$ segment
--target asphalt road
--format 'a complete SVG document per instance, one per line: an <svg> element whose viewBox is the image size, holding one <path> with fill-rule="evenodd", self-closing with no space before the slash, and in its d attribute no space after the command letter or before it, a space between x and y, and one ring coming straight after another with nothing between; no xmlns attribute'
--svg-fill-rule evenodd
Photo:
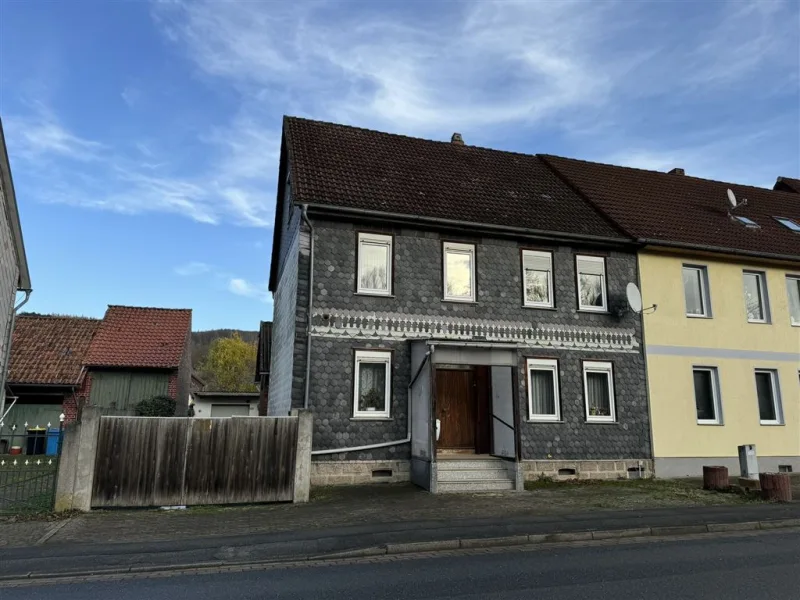
<svg viewBox="0 0 800 600"><path fill-rule="evenodd" d="M305 599L327 600L354 599L495 599L556 600L640 598L655 600L730 598L765 599L796 598L800 585L800 530L731 537L705 537L679 541L652 541L609 546L568 546L531 550L512 549L483 554L450 552L429 556L334 565L206 575L193 575L9 589L0 589L2 600L83 600L88 598L196 600Z"/></svg>

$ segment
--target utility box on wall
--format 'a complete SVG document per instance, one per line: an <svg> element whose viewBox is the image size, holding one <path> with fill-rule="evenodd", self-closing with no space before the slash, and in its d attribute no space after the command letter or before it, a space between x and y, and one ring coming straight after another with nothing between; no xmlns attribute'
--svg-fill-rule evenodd
<svg viewBox="0 0 800 600"><path fill-rule="evenodd" d="M738 446L738 451L741 477L748 479L759 479L759 473L757 460L756 447L754 444L744 445Z"/></svg>

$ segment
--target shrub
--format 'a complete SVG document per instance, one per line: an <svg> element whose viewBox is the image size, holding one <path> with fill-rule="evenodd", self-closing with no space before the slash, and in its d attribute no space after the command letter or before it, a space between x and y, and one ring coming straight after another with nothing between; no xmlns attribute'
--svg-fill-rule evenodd
<svg viewBox="0 0 800 600"><path fill-rule="evenodd" d="M156 396L141 401L135 405L135 412L137 416L160 417L170 417L175 416L176 401L168 396Z"/></svg>

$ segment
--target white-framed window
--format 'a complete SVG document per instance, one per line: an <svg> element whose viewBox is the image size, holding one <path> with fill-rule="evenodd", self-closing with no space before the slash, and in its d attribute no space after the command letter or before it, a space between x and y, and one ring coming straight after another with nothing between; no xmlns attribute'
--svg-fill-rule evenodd
<svg viewBox="0 0 800 600"><path fill-rule="evenodd" d="M549 359L527 359L528 385L528 395L529 419L533 421L560 421L561 416L558 374L558 361Z"/></svg>
<svg viewBox="0 0 800 600"><path fill-rule="evenodd" d="M471 244L444 242L443 247L443 270L444 300L471 302L475 301L476 297L475 254L475 246Z"/></svg>
<svg viewBox="0 0 800 600"><path fill-rule="evenodd" d="M744 293L746 314L748 322L755 323L767 323L770 321L768 296L765 275L763 272L751 271L743 271L744 285Z"/></svg>
<svg viewBox="0 0 800 600"><path fill-rule="evenodd" d="M354 408L353 417L358 418L388 418L390 414L391 382L391 351L356 350L355 355L354 384Z"/></svg>
<svg viewBox="0 0 800 600"><path fill-rule="evenodd" d="M606 312L607 309L605 261L604 257L577 255L576 260L579 310Z"/></svg>
<svg viewBox="0 0 800 600"><path fill-rule="evenodd" d="M393 240L392 236L360 232L358 236L358 272L357 293L381 295L390 295L392 282L392 246Z"/></svg>
<svg viewBox="0 0 800 600"><path fill-rule="evenodd" d="M693 375L697 422L699 424L722 424L722 419L718 372L716 367L699 367L693 367Z"/></svg>
<svg viewBox="0 0 800 600"><path fill-rule="evenodd" d="M760 425L781 425L783 421L782 409L777 371L770 369L755 369L755 378L756 392L758 404Z"/></svg>
<svg viewBox="0 0 800 600"><path fill-rule="evenodd" d="M542 251L522 250L522 275L524 298L524 307L545 307L550 308L554 307L553 290L552 253Z"/></svg>
<svg viewBox="0 0 800 600"><path fill-rule="evenodd" d="M583 374L587 422L612 422L616 421L612 362L604 362L584 361L583 366Z"/></svg>
<svg viewBox="0 0 800 600"><path fill-rule="evenodd" d="M689 317L710 317L711 313L709 299L708 269L704 266L688 265L683 265L682 274L686 307L686 315Z"/></svg>
<svg viewBox="0 0 800 600"><path fill-rule="evenodd" d="M800 233L800 224L793 219L786 217L774 217L778 222L792 231L797 232L795 233Z"/></svg>
<svg viewBox="0 0 800 600"><path fill-rule="evenodd" d="M790 275L786 277L787 291L790 316L790 321L792 326L800 326L800 275L794 276Z"/></svg>

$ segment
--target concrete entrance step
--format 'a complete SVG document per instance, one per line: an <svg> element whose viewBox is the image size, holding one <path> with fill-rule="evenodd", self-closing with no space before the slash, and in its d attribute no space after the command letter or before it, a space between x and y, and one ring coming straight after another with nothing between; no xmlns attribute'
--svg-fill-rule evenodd
<svg viewBox="0 0 800 600"><path fill-rule="evenodd" d="M439 481L437 487L438 493L447 493L451 492L458 493L463 493L487 491L510 491L514 489L514 484L509 478L503 479L468 480L464 481Z"/></svg>
<svg viewBox="0 0 800 600"><path fill-rule="evenodd" d="M506 462L498 458L489 457L487 458L451 459L445 459L439 458L437 461L437 467L439 471L446 470L475 469L506 469Z"/></svg>
<svg viewBox="0 0 800 600"><path fill-rule="evenodd" d="M438 474L438 482L451 481L465 481L488 480L495 480L510 479L508 470L503 467L498 468L474 469L458 468L460 469L439 469Z"/></svg>

